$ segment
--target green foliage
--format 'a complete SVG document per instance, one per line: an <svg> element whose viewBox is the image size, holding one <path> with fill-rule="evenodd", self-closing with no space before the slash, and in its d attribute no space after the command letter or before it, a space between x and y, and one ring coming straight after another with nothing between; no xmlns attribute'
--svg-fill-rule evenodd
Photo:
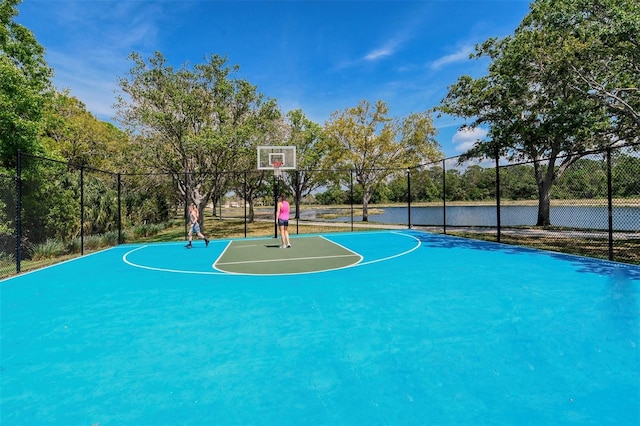
<svg viewBox="0 0 640 426"><path fill-rule="evenodd" d="M0 174L0 237L4 234L12 234L14 231L14 223L15 211L16 197L15 180L11 178L3 178ZM0 242L0 249L2 248L2 244Z"/></svg>
<svg viewBox="0 0 640 426"><path fill-rule="evenodd" d="M463 159L483 157L495 158L498 154L514 160L532 160L539 201L538 225L550 225L549 193L556 180L575 162L591 150L609 145L619 140L638 141L640 70L640 47L637 36L640 29L640 8L635 0L537 0L532 3L530 12L513 35L500 39L490 39L476 48L476 57L491 58L488 75L475 79L464 75L453 85L437 109L442 113L460 116L470 120L462 128L489 126L488 139L478 141Z"/></svg>
<svg viewBox="0 0 640 426"><path fill-rule="evenodd" d="M118 98L118 115L121 121L136 137L134 142L142 164L173 176L175 197L182 196L187 204L195 203L202 210L211 199L215 203L234 183L233 178L224 172L232 170L248 170L255 160L255 147L259 142L282 141L278 125L282 116L274 99L266 99L248 81L233 76L238 72L239 66L229 66L225 57L210 55L205 62L189 68L184 66L177 70L168 64L161 53L157 52L146 60L136 53L129 56L134 64L126 78L120 78L119 85L125 95ZM243 182L242 188L251 196L259 197L263 188L263 178Z"/></svg>
<svg viewBox="0 0 640 426"><path fill-rule="evenodd" d="M316 195L317 201L321 204L327 205L340 204L345 204L349 202L349 192L342 189L339 184L334 184L329 188L325 191Z"/></svg>
<svg viewBox="0 0 640 426"><path fill-rule="evenodd" d="M6 252L0 250L0 269L6 269L15 265L15 257L13 253Z"/></svg>
<svg viewBox="0 0 640 426"><path fill-rule="evenodd" d="M637 198L640 194L640 160L639 156L623 155L614 159L612 163L612 189L615 197L627 198L632 197Z"/></svg>
<svg viewBox="0 0 640 426"><path fill-rule="evenodd" d="M300 109L287 112L287 116L290 131L285 145L296 147L297 163L298 170L285 176L285 184L291 189L297 206L299 207L299 201L327 183L332 174L322 169L322 162L327 153L328 145L322 142L325 136L321 126L307 118ZM299 218L300 209L296 207L296 218Z"/></svg>
<svg viewBox="0 0 640 426"><path fill-rule="evenodd" d="M135 224L146 223L160 223L168 220L170 216L170 206L184 203L175 192L175 187L170 177L164 177L156 175L149 176L136 176L128 177L123 183L122 195L123 199L123 213L127 222Z"/></svg>
<svg viewBox="0 0 640 426"><path fill-rule="evenodd" d="M126 134L110 123L99 121L87 110L85 105L67 92L54 94L50 103L48 112L45 118L44 143L49 153L77 166L85 166L102 169L119 170L129 164L133 153L128 147L128 138ZM123 154L126 148L128 161L126 162Z"/></svg>
<svg viewBox="0 0 640 426"><path fill-rule="evenodd" d="M34 245L31 249L31 259L34 260L50 259L61 256L66 254L66 249L65 244L60 241L56 239L48 239L41 243Z"/></svg>
<svg viewBox="0 0 640 426"><path fill-rule="evenodd" d="M53 71L45 63L43 49L29 30L13 21L18 14L17 6L20 0L3 0L0 4L0 167L14 168L17 150L33 153L43 152L38 137L42 127L44 110L51 88L50 79Z"/></svg>
<svg viewBox="0 0 640 426"><path fill-rule="evenodd" d="M495 168L484 168L478 165L472 165L464 171L462 179L462 187L465 199L477 201L492 199L495 199Z"/></svg>
<svg viewBox="0 0 640 426"><path fill-rule="evenodd" d="M607 185L606 164L603 159L597 160L584 158L575 162L562 176L557 182L554 188L554 195L559 198L563 198L567 199L574 198L578 199L593 198L606 198L607 190Z"/></svg>
<svg viewBox="0 0 640 426"><path fill-rule="evenodd" d="M406 176L397 176L388 183L387 188L389 193L389 197L391 201L404 202L408 202L408 193L407 195L408 185ZM416 201L414 193L411 200ZM412 177L412 183L415 183L413 176Z"/></svg>
<svg viewBox="0 0 640 426"><path fill-rule="evenodd" d="M369 203L377 204L382 203L386 203L392 200L392 192L386 184L382 183L377 183L379 184L374 185L370 198ZM358 204L363 204L363 189L361 185L355 185L353 189L353 196L352 201L348 196L346 201Z"/></svg>
<svg viewBox="0 0 640 426"><path fill-rule="evenodd" d="M116 231L109 231L101 235L101 245L105 247L115 246L119 243L118 240L118 232Z"/></svg>
<svg viewBox="0 0 640 426"><path fill-rule="evenodd" d="M500 172L500 176L501 196L506 199L517 200L535 200L537 197L538 189L534 177L532 165L514 165L516 166L501 167Z"/></svg>
<svg viewBox="0 0 640 426"><path fill-rule="evenodd" d="M84 249L88 251L93 251L108 247L112 247L118 244L118 232L107 232L103 234L85 235L83 238L79 237L73 238L67 245L67 253L81 253L82 244L84 243Z"/></svg>
<svg viewBox="0 0 640 426"><path fill-rule="evenodd" d="M85 173L84 176L84 222L85 232L91 234L96 233L101 234L108 231L117 230L118 222L118 206L117 189L115 188L113 176L101 174L93 174Z"/></svg>
<svg viewBox="0 0 640 426"><path fill-rule="evenodd" d="M542 29L548 34L547 39L552 41L549 52L564 64L567 74L573 78L570 88L580 95L591 99L608 109L611 120L610 124L614 134L620 139L630 142L637 141L640 122L640 40L640 2L633 0L538 0L531 4L531 11L522 24L521 28Z"/></svg>
<svg viewBox="0 0 640 426"><path fill-rule="evenodd" d="M606 199L607 192L606 158L603 153L578 160L567 170L557 182L553 192L553 199ZM446 201L483 201L496 199L496 171L494 167L482 167L478 165L472 165L462 170L452 169L446 170ZM500 167L500 193L503 200L536 200L538 190L533 174L533 164L504 165ZM621 153L614 153L612 163L612 198L638 198L640 194L640 156ZM414 169L411 173L411 202L442 202L442 167L435 166L427 169ZM407 202L407 176L398 175L386 184L378 185L372 197L372 203L397 202ZM350 189L335 185L324 192L315 196L321 204L341 204L350 203ZM362 198L362 189L357 185L353 189L355 203L360 203Z"/></svg>
<svg viewBox="0 0 640 426"><path fill-rule="evenodd" d="M103 240L101 235L86 235L84 238L84 246L85 250L92 251L94 251L102 247L103 247Z"/></svg>
<svg viewBox="0 0 640 426"><path fill-rule="evenodd" d="M141 224L143 225L138 225L133 228L132 234L135 239L139 239L139 238L152 236L157 234L163 230L164 226L161 224Z"/></svg>
<svg viewBox="0 0 640 426"><path fill-rule="evenodd" d="M429 113L413 114L400 120L388 116L389 110L387 104L379 100L374 105L363 99L356 107L348 108L341 112L334 112L325 127L325 142L327 155L325 159L326 168L333 168L345 170L353 170L353 177L362 190L363 222L368 220L367 204L372 200L376 187L380 182L384 182L400 169L401 171L426 159L434 159L440 156L439 146L434 138L436 132ZM342 183L346 183L346 175L341 175Z"/></svg>

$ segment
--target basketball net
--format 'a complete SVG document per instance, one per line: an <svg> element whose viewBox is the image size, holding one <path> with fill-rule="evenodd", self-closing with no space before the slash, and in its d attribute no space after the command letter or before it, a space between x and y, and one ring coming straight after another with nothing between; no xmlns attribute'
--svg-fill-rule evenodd
<svg viewBox="0 0 640 426"><path fill-rule="evenodd" d="M274 172L274 177L280 179L282 178L282 171L280 167L281 167L283 163L277 161L272 163L273 168Z"/></svg>

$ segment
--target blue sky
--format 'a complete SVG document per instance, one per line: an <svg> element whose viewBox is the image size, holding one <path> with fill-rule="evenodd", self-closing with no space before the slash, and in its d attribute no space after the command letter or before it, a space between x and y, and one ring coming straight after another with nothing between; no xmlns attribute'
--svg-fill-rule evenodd
<svg viewBox="0 0 640 426"><path fill-rule="evenodd" d="M400 117L430 109L438 104L458 77L465 74L478 77L486 73L487 61L467 59L474 46L491 37L502 37L512 34L529 10L529 0L324 1L119 0L25 0L18 7L17 22L29 28L46 51L46 60L55 72L54 83L59 90L68 89L99 119L113 121L118 78L125 77L132 64L126 57L134 51L148 57L155 51L161 52L174 67L202 63L209 54L225 55L230 63L241 66L237 76L245 78L267 97L276 98L283 112L300 108L312 120L323 125L333 112L356 106L360 100L383 100L390 106L390 116ZM478 135L457 132L460 122L449 117L434 119L439 132L437 138L447 157L463 153Z"/></svg>

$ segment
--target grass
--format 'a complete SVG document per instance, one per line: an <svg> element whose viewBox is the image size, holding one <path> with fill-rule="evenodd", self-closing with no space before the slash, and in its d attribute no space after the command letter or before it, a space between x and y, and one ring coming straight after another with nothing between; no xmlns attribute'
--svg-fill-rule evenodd
<svg viewBox="0 0 640 426"><path fill-rule="evenodd" d="M500 240L501 243L563 253L603 259L608 260L609 247L607 239L582 238L578 237L547 236L543 237L523 234L522 235L512 234L508 235L502 234ZM640 265L640 251L637 250L640 245L640 239L620 239L615 241L614 249L613 253L615 261L620 262ZM478 233L462 231L447 232L450 235L454 235L466 238L495 242L498 239L494 233Z"/></svg>

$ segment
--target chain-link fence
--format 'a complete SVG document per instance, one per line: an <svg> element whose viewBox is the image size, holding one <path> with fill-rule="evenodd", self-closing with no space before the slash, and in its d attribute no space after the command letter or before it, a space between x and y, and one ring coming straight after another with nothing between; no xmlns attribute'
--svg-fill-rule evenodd
<svg viewBox="0 0 640 426"><path fill-rule="evenodd" d="M16 267L17 235L16 208L18 200L16 178L4 175L0 175L0 213L1 217L0 224L0 277L7 276L17 272Z"/></svg>
<svg viewBox="0 0 640 426"><path fill-rule="evenodd" d="M565 157L556 158L552 170L549 158L537 163L529 162L494 165L475 161L459 162L457 157L413 169L411 175L411 197L414 201L410 225L438 232L625 262L640 263L640 156L636 145L591 152L576 159Z"/></svg>
<svg viewBox="0 0 640 426"><path fill-rule="evenodd" d="M495 164L495 160L460 162L458 157L406 169L384 169L384 179L372 183L366 196L353 170L288 170L278 180L268 171L238 171L196 176L188 174L118 174L25 154L19 155L17 176L0 176L1 197L0 202L0 278L124 242L181 240L187 236L186 205L197 196L201 197L205 233L211 238L217 238L277 235L274 217L277 193L289 193L292 207L291 233L324 232L386 228L411 228L640 264L640 167L639 144L589 153L565 166L567 158L556 158L551 174L549 161ZM320 176L326 180L314 192L294 191ZM540 197L543 184L550 189ZM366 211L363 204L365 198L369 200ZM545 178L553 177L552 186Z"/></svg>

